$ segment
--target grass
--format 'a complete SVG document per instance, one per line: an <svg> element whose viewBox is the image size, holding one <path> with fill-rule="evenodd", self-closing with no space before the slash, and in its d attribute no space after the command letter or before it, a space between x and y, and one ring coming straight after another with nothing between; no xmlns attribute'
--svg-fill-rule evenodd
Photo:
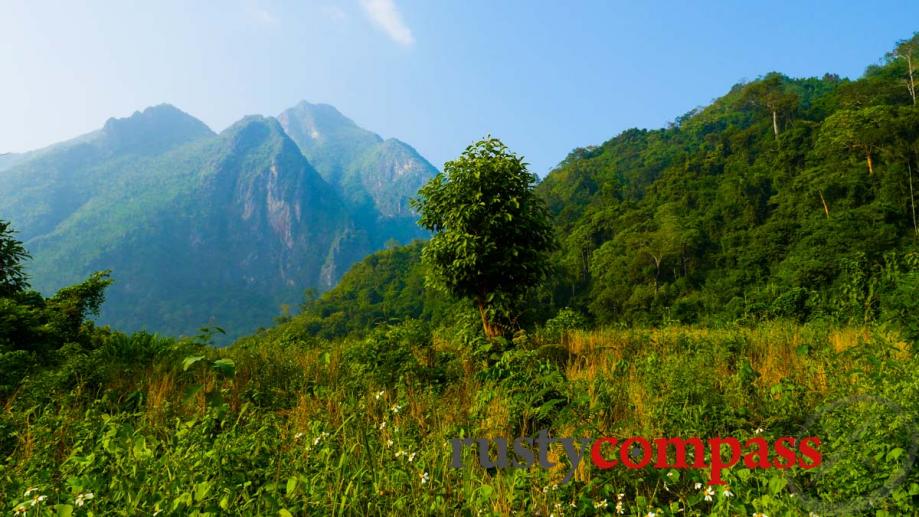
<svg viewBox="0 0 919 517"><path fill-rule="evenodd" d="M220 350L162 340L155 355L142 363L126 349L119 352L120 363L90 381L38 377L5 404L0 427L7 434L0 490L3 511L25 507L30 514L161 514L321 515L388 514L589 515L614 512L618 501L625 515L696 515L790 515L868 509L850 506L871 497L874 511L894 515L916 510L917 474L906 464L919 398L914 348L879 328L771 323L750 327L679 327L570 331L554 344L534 336L517 338L515 346L490 356L444 336L412 342L389 342L381 333L364 340L333 341L317 348L269 342L251 342ZM583 461L571 483L560 485L569 467L559 446L551 450L555 469L488 471L474 464L471 449L464 456L465 469L451 468L449 439L459 437L516 437L548 428L554 436L735 436L742 440L760 432L770 439L798 433L806 423L824 439L824 458L836 459L828 473L734 468L724 471L731 497L718 490L709 502L703 497L707 470L599 470ZM876 397L885 403L848 403L846 412L822 413L826 404L860 395ZM381 340L390 348L404 348L407 356L388 364L375 351ZM183 357L201 352L207 357L183 370ZM214 366L217 359L231 359L232 371ZM866 450L882 459L862 466ZM95 496L77 507L77 496L88 492ZM49 387L55 391L44 397L35 394ZM862 433L853 445L852 428ZM31 507L35 495L48 497ZM81 365L92 368L92 355ZM892 475L906 468L905 478Z"/></svg>

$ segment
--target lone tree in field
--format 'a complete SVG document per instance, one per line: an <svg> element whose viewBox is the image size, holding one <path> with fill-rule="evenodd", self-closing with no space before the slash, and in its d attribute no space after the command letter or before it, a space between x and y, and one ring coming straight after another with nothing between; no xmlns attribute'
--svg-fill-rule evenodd
<svg viewBox="0 0 919 517"><path fill-rule="evenodd" d="M533 193L537 177L528 171L522 158L512 153L499 139L488 137L467 147L460 157L444 164L444 170L423 187L411 205L421 213L419 224L435 234L422 250L423 261L429 266L433 282L458 297L473 300L480 313L486 336L494 337L502 333L495 320L498 308L516 300L528 289L541 281L548 269L548 254L555 245L545 206Z"/></svg>

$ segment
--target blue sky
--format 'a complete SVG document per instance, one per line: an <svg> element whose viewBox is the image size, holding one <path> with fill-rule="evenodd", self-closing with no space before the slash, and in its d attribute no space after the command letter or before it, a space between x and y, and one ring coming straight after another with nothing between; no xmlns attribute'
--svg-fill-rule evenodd
<svg viewBox="0 0 919 517"><path fill-rule="evenodd" d="M361 0L325 1L86 1L58 2L2 0L0 12L0 153L38 148L100 127L109 116L124 116L150 105L169 101L219 131L248 113L275 114L301 100L331 103L363 127L410 143L439 168L474 140L490 132L528 159L533 171L543 175L575 147L601 143L628 127L658 127L726 92L734 83L776 70L792 76L819 76L828 71L855 78L900 40L919 30L919 1L706 2Z"/></svg>

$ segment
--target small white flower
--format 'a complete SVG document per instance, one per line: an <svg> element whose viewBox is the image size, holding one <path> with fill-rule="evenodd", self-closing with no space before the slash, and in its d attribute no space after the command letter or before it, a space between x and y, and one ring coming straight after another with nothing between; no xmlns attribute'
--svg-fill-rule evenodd
<svg viewBox="0 0 919 517"><path fill-rule="evenodd" d="M657 514L655 512L651 511L649 511L646 516L647 517L656 517Z"/></svg>
<svg viewBox="0 0 919 517"><path fill-rule="evenodd" d="M398 458L404 455L408 455L407 454L404 450L400 450L395 453L395 457Z"/></svg>
<svg viewBox="0 0 919 517"><path fill-rule="evenodd" d="M426 484L429 480L430 478L428 472L424 472L421 476L421 482L422 484Z"/></svg>
<svg viewBox="0 0 919 517"><path fill-rule="evenodd" d="M386 426L386 421L382 421L378 427L378 428L380 431L384 430Z"/></svg>
<svg viewBox="0 0 919 517"><path fill-rule="evenodd" d="M732 497L735 495L728 489L726 489L722 492L722 496L727 498Z"/></svg>
<svg viewBox="0 0 919 517"><path fill-rule="evenodd" d="M624 512L624 507L622 502L621 500L617 502L615 509L617 514L622 515L626 512Z"/></svg>
<svg viewBox="0 0 919 517"><path fill-rule="evenodd" d="M32 493L38 490L38 488L34 487L30 487L25 491L24 495L25 497L29 497Z"/></svg>
<svg viewBox="0 0 919 517"><path fill-rule="evenodd" d="M712 501L712 497L716 494L715 493L714 489L710 486L705 489L704 494L704 500L710 502Z"/></svg>
<svg viewBox="0 0 919 517"><path fill-rule="evenodd" d="M391 407L391 410L394 414L399 412L402 408L402 406L396 404Z"/></svg>
<svg viewBox="0 0 919 517"><path fill-rule="evenodd" d="M624 499L625 495L625 493L620 493L618 494L617 495L617 500L620 501Z"/></svg>
<svg viewBox="0 0 919 517"><path fill-rule="evenodd" d="M760 434L764 432L764 430L762 427L758 427L754 432L756 435Z"/></svg>
<svg viewBox="0 0 919 517"><path fill-rule="evenodd" d="M294 439L296 440L300 440L304 435L304 433L303 432L299 432L295 434Z"/></svg>
<svg viewBox="0 0 919 517"><path fill-rule="evenodd" d="M413 462L414 458L415 458L416 454L417 453L413 452L408 455L408 460L409 462Z"/></svg>
<svg viewBox="0 0 919 517"><path fill-rule="evenodd" d="M697 481L694 485L694 487L697 491L698 490L702 488L702 483L698 482Z"/></svg>
<svg viewBox="0 0 919 517"><path fill-rule="evenodd" d="M570 507L575 508L577 507L577 505L575 501L573 499L569 504Z"/></svg>
<svg viewBox="0 0 919 517"><path fill-rule="evenodd" d="M593 505L595 509L603 509L607 508L608 504L606 499L602 500L593 504Z"/></svg>
<svg viewBox="0 0 919 517"><path fill-rule="evenodd" d="M386 447L388 448L392 446L394 443L392 439L387 439L386 443Z"/></svg>
<svg viewBox="0 0 919 517"><path fill-rule="evenodd" d="M375 396L376 401L377 400L380 400L383 396L385 394L385 390L380 390L382 391L377 392Z"/></svg>
<svg viewBox="0 0 919 517"><path fill-rule="evenodd" d="M86 502L94 498L94 494L90 492L86 493L82 493L77 495L75 503L78 507L82 507Z"/></svg>

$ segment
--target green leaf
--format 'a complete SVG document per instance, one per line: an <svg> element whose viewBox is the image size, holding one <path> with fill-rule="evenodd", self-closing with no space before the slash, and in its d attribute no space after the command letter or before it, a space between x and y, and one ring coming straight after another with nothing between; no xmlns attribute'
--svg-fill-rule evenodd
<svg viewBox="0 0 919 517"><path fill-rule="evenodd" d="M183 371L187 371L191 366L205 358L204 356L187 356L183 361Z"/></svg>
<svg viewBox="0 0 919 517"><path fill-rule="evenodd" d="M56 511L56 515L63 517L71 517L73 513L73 506L68 504L58 504L53 506L55 511Z"/></svg>
<svg viewBox="0 0 919 517"><path fill-rule="evenodd" d="M901 448L894 448L889 452L887 453L886 458L887 461L891 461L895 460L901 456L904 452L905 451Z"/></svg>
<svg viewBox="0 0 919 517"><path fill-rule="evenodd" d="M216 360L213 364L213 368L219 372L224 376L231 377L235 375L235 362L230 359L224 358Z"/></svg>
<svg viewBox="0 0 919 517"><path fill-rule="evenodd" d="M779 476L774 476L769 479L768 485L770 493L774 495L777 494L783 490L787 484L787 479Z"/></svg>
<svg viewBox="0 0 919 517"><path fill-rule="evenodd" d="M286 487L286 493L288 497L293 495L297 487L298 480L295 476L288 479Z"/></svg>
<svg viewBox="0 0 919 517"><path fill-rule="evenodd" d="M293 516L290 511L284 508L283 508L277 512L280 517L293 517Z"/></svg>

